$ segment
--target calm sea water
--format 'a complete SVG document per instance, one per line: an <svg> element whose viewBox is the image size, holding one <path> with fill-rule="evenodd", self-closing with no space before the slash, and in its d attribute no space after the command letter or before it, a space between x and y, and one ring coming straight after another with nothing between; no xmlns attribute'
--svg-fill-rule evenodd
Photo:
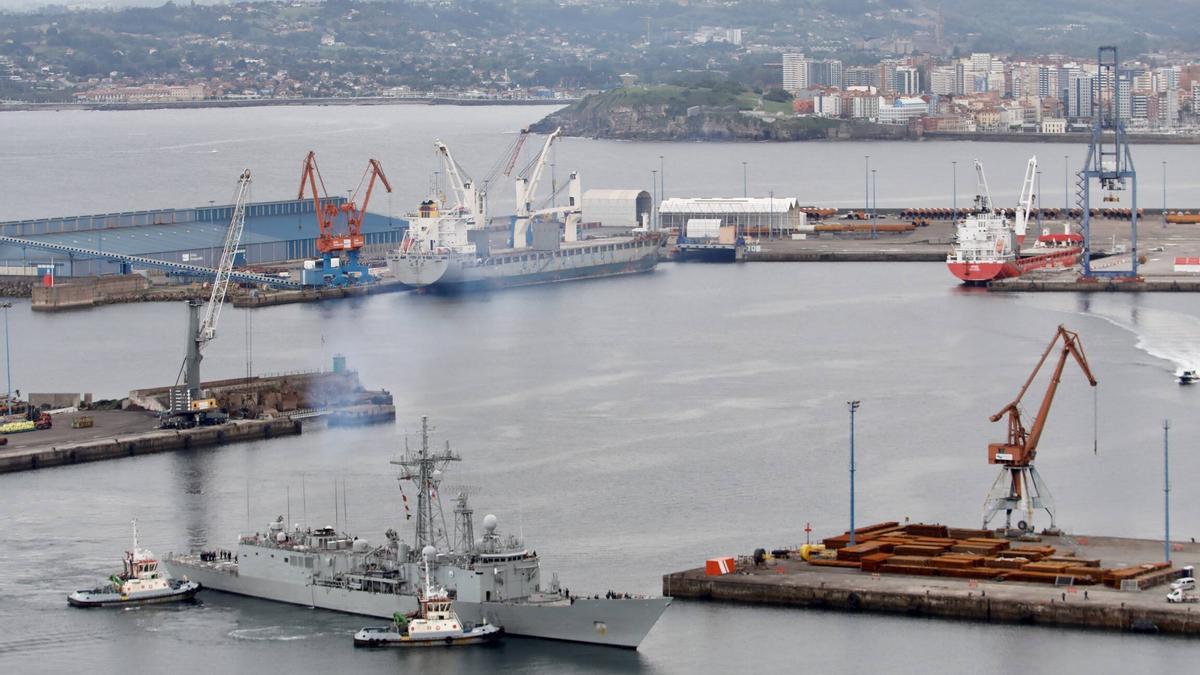
<svg viewBox="0 0 1200 675"><path fill-rule="evenodd" d="M662 573L701 564L706 557L803 542L805 522L820 534L844 529L847 515L847 399L864 401L858 417L858 506L861 522L903 518L973 525L994 475L985 447L1004 432L986 418L1011 398L1059 322L1079 331L1099 381L1099 445L1092 454L1093 394L1070 364L1040 449L1039 466L1058 502L1060 524L1072 531L1153 537L1161 530L1161 421L1173 420L1173 527L1178 537L1198 534L1200 498L1187 479L1200 469L1193 444L1199 390L1173 384L1173 369L1200 362L1200 311L1189 296L999 296L961 290L938 264L662 265L653 274L451 298L404 294L242 312L230 307L204 361L206 378L246 372L246 331L252 331L256 373L321 366L343 352L367 384L393 391L399 416L396 425L311 433L296 438L0 476L0 668L9 672L69 671L276 672L718 672L810 666L851 673L885 664L895 672L1185 671L1198 655L1194 643L1177 639L676 602L636 653L515 638L494 649L397 653L355 652L349 637L364 619L212 594L195 607L80 612L66 608L65 593L101 579L117 563L136 515L144 544L161 553L198 546L226 546L280 514L317 524L334 521L334 481L346 481L348 529L374 540L404 520L389 461L425 413L465 458L446 482L471 487L477 512L498 514L502 529L522 534L566 585L579 592L658 592ZM539 116L531 109L328 108L324 109L15 115L0 122L23 127L0 147L0 158L29 170L2 174L5 205L32 216L206 202L246 163L257 167L257 198L286 197L304 149L317 147L327 175L354 177L368 153L383 159L403 200L419 197L433 157L425 149L437 134L493 158L507 141L493 137ZM183 304L133 305L41 316L19 301L11 312L14 388L116 395L171 379L182 356ZM795 186L819 173L812 163L826 160L854 180L851 146L653 145L567 140L558 161L587 157L589 173L608 186L656 163L660 148L692 157L666 179L704 194L728 183L719 167L744 151ZM947 148L964 157L998 152L1018 169L1028 148L1006 145L868 145L874 160L941 162ZM854 199L853 188L831 189L830 199Z"/></svg>

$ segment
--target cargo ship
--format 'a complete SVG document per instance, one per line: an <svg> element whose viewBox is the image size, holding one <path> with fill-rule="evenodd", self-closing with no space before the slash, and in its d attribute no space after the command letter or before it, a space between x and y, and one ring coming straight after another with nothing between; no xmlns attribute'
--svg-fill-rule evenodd
<svg viewBox="0 0 1200 675"><path fill-rule="evenodd" d="M412 219L400 247L386 256L388 267L394 278L408 286L453 292L480 289L490 289L639 273L653 270L659 260L662 238L657 231L635 231L627 236L614 236L577 240L573 222L567 222L565 237L558 221L530 222L531 240L518 247L491 249L488 229L476 226L472 219L454 212L442 213L433 199L421 203L417 216Z"/></svg>
<svg viewBox="0 0 1200 675"><path fill-rule="evenodd" d="M975 165L980 187L971 214L956 223L955 242L947 257L947 266L954 276L966 283L976 285L1018 276L1037 269L1072 267L1082 251L1082 236L1071 231L1069 225L1064 225L1064 232L1056 235L1045 229L1031 252L1025 255L1022 250L1033 200L1033 183L1036 172L1036 156L1029 159L1020 205L1013 221L993 210L982 165L977 159Z"/></svg>

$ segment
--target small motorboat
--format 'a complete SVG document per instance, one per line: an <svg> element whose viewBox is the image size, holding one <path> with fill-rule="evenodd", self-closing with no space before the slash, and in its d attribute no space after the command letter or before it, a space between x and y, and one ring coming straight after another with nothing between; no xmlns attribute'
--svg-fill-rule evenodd
<svg viewBox="0 0 1200 675"><path fill-rule="evenodd" d="M71 606L87 608L100 607L132 606L187 601L192 600L201 587L200 583L173 579L164 571L159 569L159 563L150 551L138 548L136 521L133 523L133 550L126 551L122 571L111 576L107 585L87 590L78 590L68 595L68 602Z"/></svg>
<svg viewBox="0 0 1200 675"><path fill-rule="evenodd" d="M453 608L451 598L444 588L432 588L429 575L429 560L436 555L436 549L428 545L423 551L425 567L425 588L420 598L419 616L411 619L399 611L394 614L392 624L388 626L364 627L354 635L354 646L359 647L425 647L469 645L491 642L503 636L503 628L485 622L474 626L463 625Z"/></svg>
<svg viewBox="0 0 1200 675"><path fill-rule="evenodd" d="M1196 370L1189 370L1182 370L1177 374L1178 382L1185 385L1194 383L1200 380L1200 374L1198 374Z"/></svg>

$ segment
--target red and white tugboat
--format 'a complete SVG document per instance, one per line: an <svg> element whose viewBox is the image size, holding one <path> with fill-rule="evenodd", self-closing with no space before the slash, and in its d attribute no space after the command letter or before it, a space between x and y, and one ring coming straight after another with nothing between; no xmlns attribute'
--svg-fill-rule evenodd
<svg viewBox="0 0 1200 675"><path fill-rule="evenodd" d="M133 548L125 553L122 572L110 576L108 585L88 590L78 590L68 595L68 602L71 606L88 608L98 607L131 606L175 602L191 600L202 586L193 581L172 579L167 573L159 568L159 562L150 551L138 548L136 521L133 521Z"/></svg>
<svg viewBox="0 0 1200 675"><path fill-rule="evenodd" d="M1035 155L1028 162L1020 203L1014 222L994 212L982 164L975 160L979 189L972 214L957 223L955 243L947 258L947 267L956 277L968 284L984 284L990 281L1019 276L1031 270L1054 267L1068 267L1074 265L1082 249L1082 236L1068 231L1061 235L1043 232L1035 248L1052 250L1026 255L1021 254L1034 197L1033 188L1036 175L1037 160Z"/></svg>
<svg viewBox="0 0 1200 675"><path fill-rule="evenodd" d="M453 609L451 597L444 588L435 588L430 584L429 563L438 553L433 546L427 546L422 552L425 569L425 588L420 599L420 616L411 620L403 614L396 611L392 625L379 627L365 627L354 635L354 646L377 647L393 646L403 647L454 646L476 644L494 641L503 635L503 629L487 622L474 626L465 626Z"/></svg>

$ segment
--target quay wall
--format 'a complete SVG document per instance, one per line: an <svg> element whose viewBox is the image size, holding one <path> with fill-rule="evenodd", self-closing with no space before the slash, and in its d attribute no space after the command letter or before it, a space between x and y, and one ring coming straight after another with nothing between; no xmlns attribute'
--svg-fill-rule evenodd
<svg viewBox="0 0 1200 675"><path fill-rule="evenodd" d="M755 252L746 251L745 258L746 262L943 262L947 259L945 250L909 251L886 251L865 249L852 251L836 251L805 249L794 249L792 250L770 250Z"/></svg>
<svg viewBox="0 0 1200 675"><path fill-rule="evenodd" d="M160 430L119 437L67 444L55 447L35 448L0 455L0 473L7 473L169 451L205 447L301 434L301 422L287 418L277 418L268 420L243 420L220 425L181 430Z"/></svg>
<svg viewBox="0 0 1200 675"><path fill-rule="evenodd" d="M1119 604L1075 601L1049 603L987 596L976 590L966 595L945 593L934 590L913 591L852 589L804 582L763 583L752 578L712 577L699 576L694 573L670 573L663 578L663 594L679 598L790 606L853 612L874 612L919 617L933 617L999 623L1089 628L1130 632L1153 632L1184 635L1200 635L1200 613L1150 609Z"/></svg>
<svg viewBox="0 0 1200 675"><path fill-rule="evenodd" d="M1143 281L1113 281L1101 280L1090 282L1079 282L1073 277L1066 279L1043 279L1018 277L988 284L987 289L992 292L1055 292L1114 293L1131 292L1135 293L1150 292L1200 292L1200 280L1183 278L1177 279L1150 278Z"/></svg>

